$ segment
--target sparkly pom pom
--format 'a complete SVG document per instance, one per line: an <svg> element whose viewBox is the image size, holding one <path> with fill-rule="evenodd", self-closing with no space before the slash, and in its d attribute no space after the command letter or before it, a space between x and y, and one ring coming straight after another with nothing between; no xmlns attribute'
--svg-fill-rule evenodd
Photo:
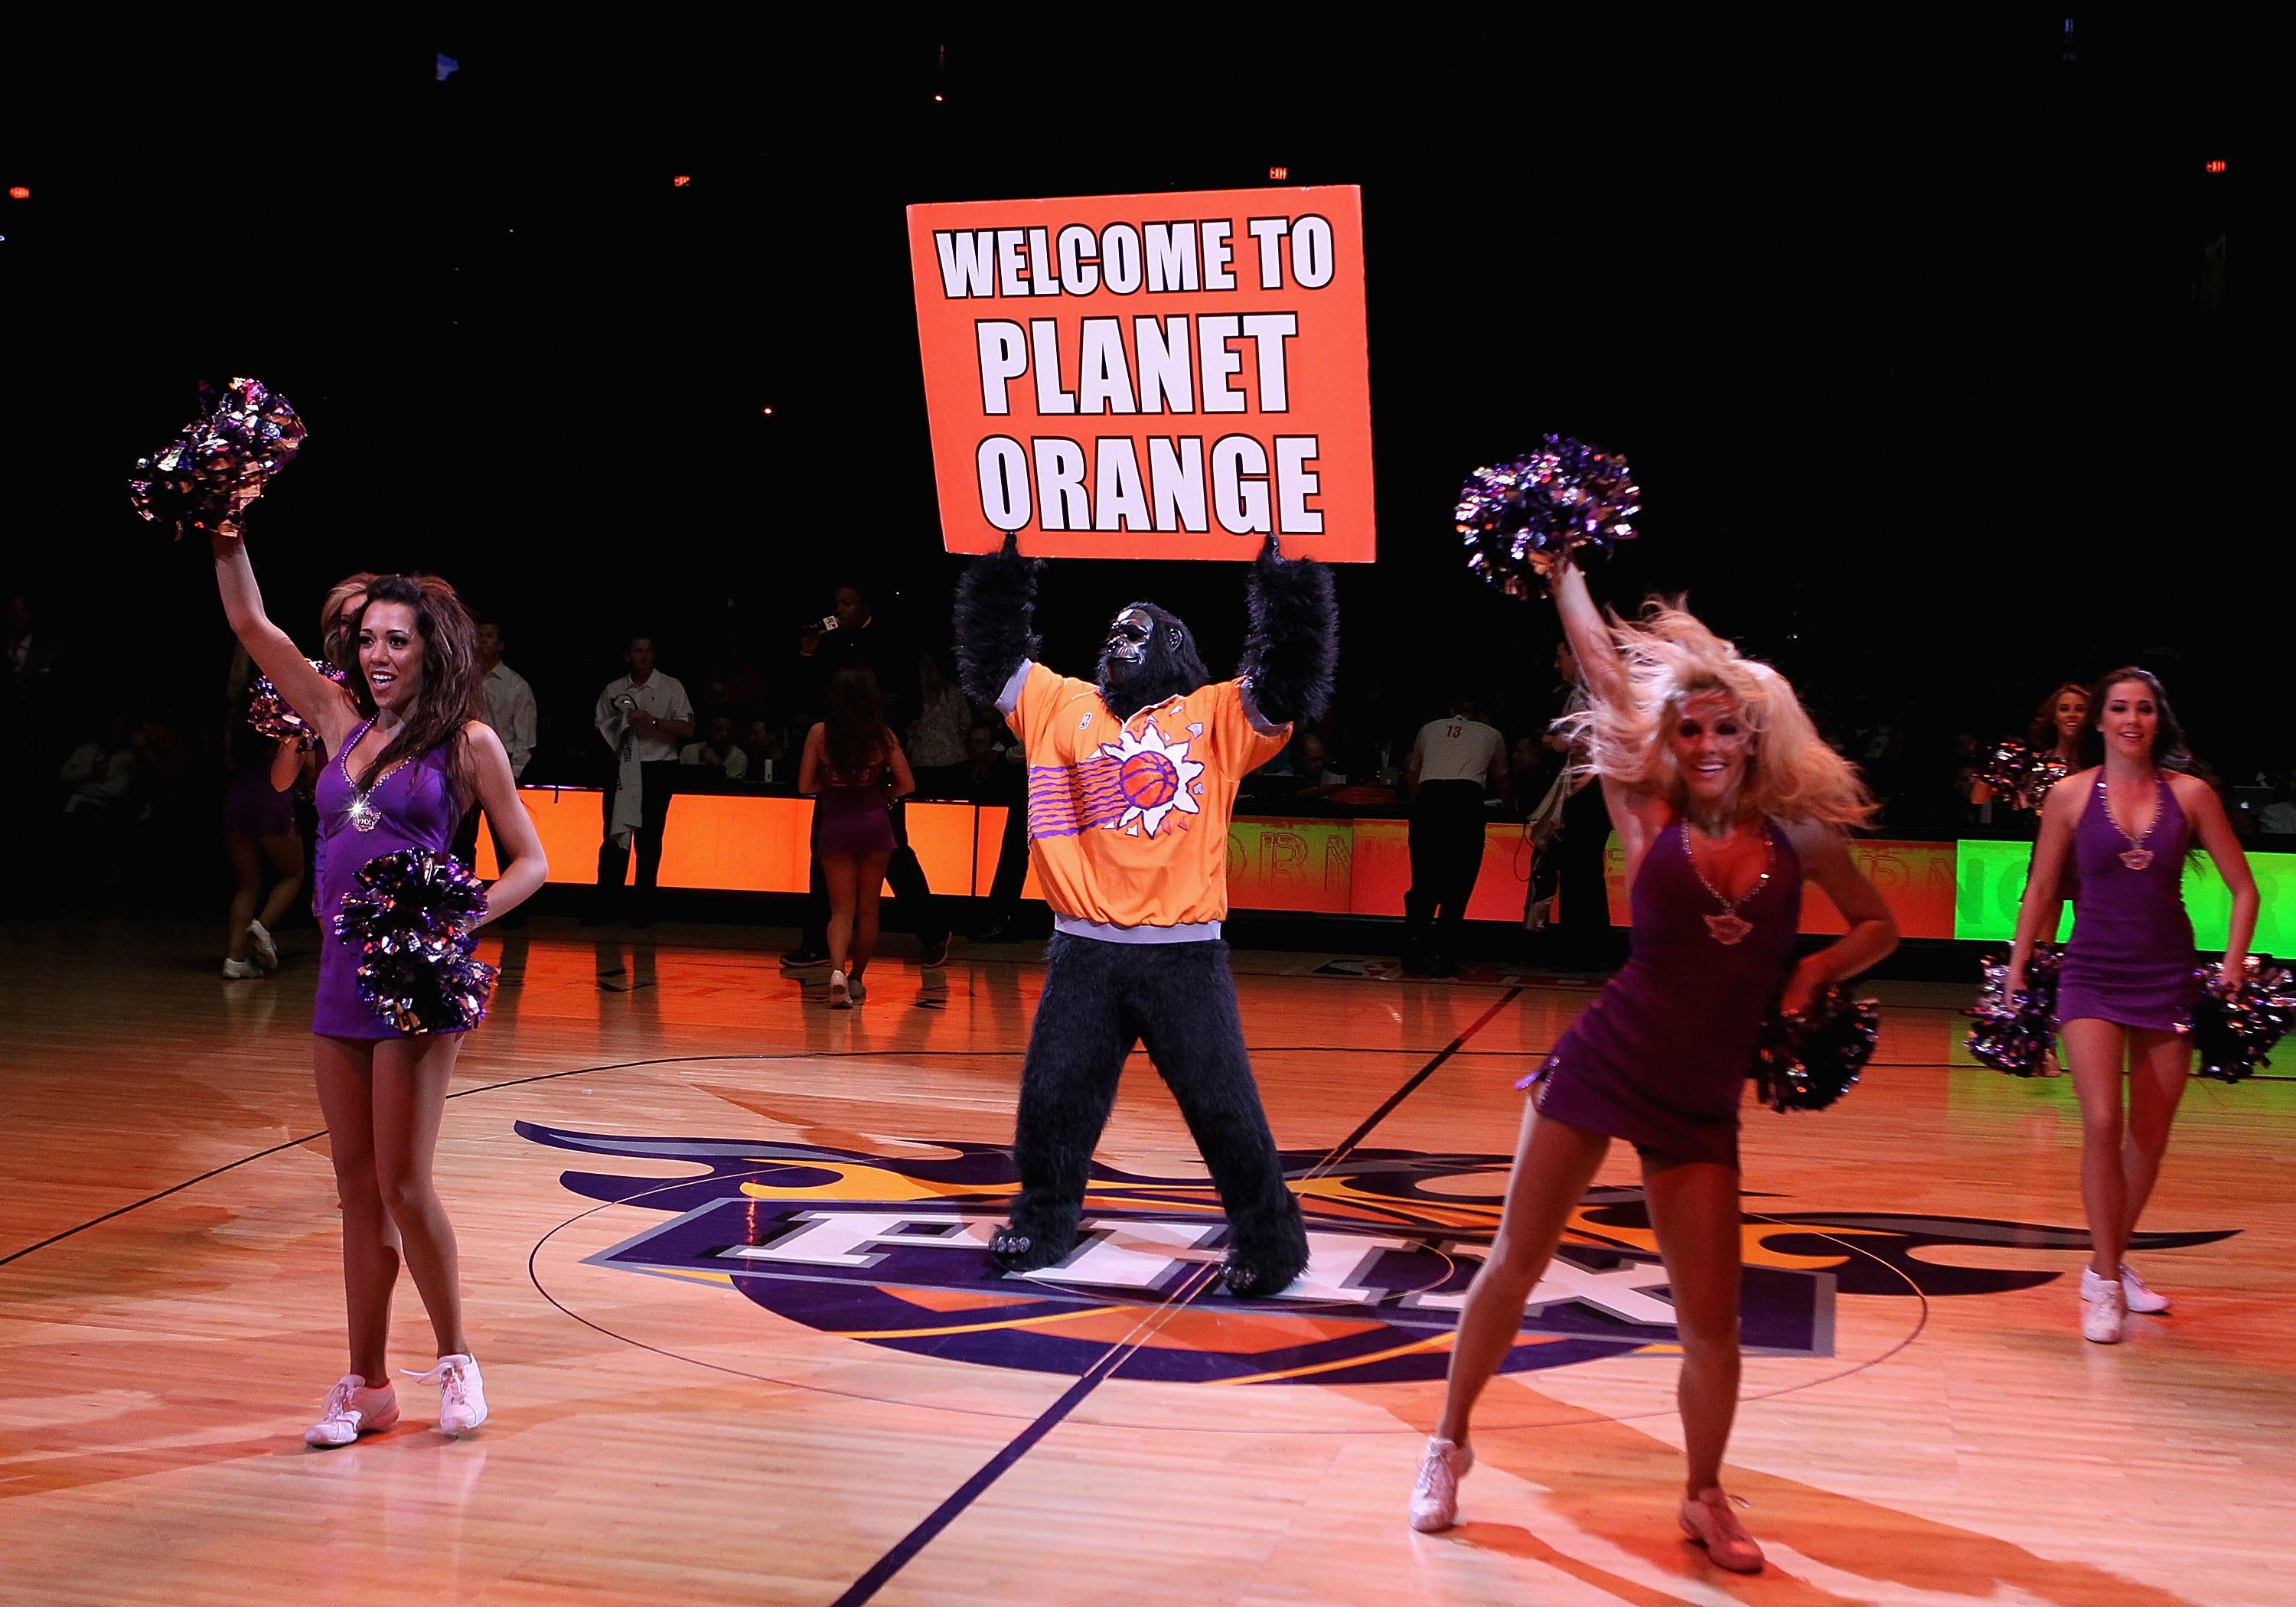
<svg viewBox="0 0 2296 1607"><path fill-rule="evenodd" d="M1964 1045L1980 1062L2013 1076L2030 1077L2042 1074L2044 1059L2053 1049L2061 950L2056 944L2036 944L2026 966L2025 990L2006 997L2007 956L1989 954L1980 960L1984 981L1978 1004L1963 1012L1975 1020Z"/></svg>
<svg viewBox="0 0 2296 1607"><path fill-rule="evenodd" d="M309 726L279 693L268 676L258 676L252 688L249 709L249 722L259 734L275 740L307 738L312 734ZM345 683L348 673L323 660L308 660L314 670L339 685Z"/></svg>
<svg viewBox="0 0 2296 1607"><path fill-rule="evenodd" d="M379 857L363 867L333 920L337 936L360 944L363 960L357 974L361 998L388 1024L408 1035L468 1029L484 1020L497 969L472 958L472 932L487 905L483 883L450 855L408 849Z"/></svg>
<svg viewBox="0 0 2296 1607"><path fill-rule="evenodd" d="M2195 1005L2192 1032L2201 1076L2227 1082L2242 1081L2269 1062L2266 1055L2296 1019L2296 975L2267 955L2251 955L2237 988L2226 988L2221 962L2200 967L2202 993Z"/></svg>
<svg viewBox="0 0 2296 1607"><path fill-rule="evenodd" d="M202 529L242 510L298 453L308 430L287 401L252 379L234 379L219 400L202 388L202 414L162 447L137 462L130 479L131 503L145 520L173 524L179 539L186 523Z"/></svg>
<svg viewBox="0 0 2296 1607"><path fill-rule="evenodd" d="M1547 562L1575 557L1580 548L1602 549L1636 534L1630 519L1639 512L1639 491L1625 457L1596 449L1569 437L1549 435L1539 451L1475 471L1464 485L1456 514L1456 529L1467 549L1470 570L1512 595L1544 595L1547 586L1540 570Z"/></svg>
<svg viewBox="0 0 2296 1607"><path fill-rule="evenodd" d="M1828 988L1804 1013L1775 1018L1766 1025L1753 1070L1758 1098L1775 1111L1826 1109L1857 1084L1875 1047L1879 1024L1878 1004L1873 1000L1853 999L1839 987Z"/></svg>
<svg viewBox="0 0 2296 1607"><path fill-rule="evenodd" d="M1994 801L2019 810L2038 810L2053 786L2070 774L2070 766L2054 751L2034 751L2013 741L2005 740L1989 750L1973 778L1994 794Z"/></svg>

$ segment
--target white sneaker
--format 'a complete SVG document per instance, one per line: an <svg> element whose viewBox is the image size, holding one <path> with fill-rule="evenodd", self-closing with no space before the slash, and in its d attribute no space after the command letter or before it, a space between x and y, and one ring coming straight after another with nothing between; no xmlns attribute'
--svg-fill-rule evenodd
<svg viewBox="0 0 2296 1607"><path fill-rule="evenodd" d="M832 970L828 984L828 1004L831 1009L849 1009L853 1002L847 976L842 971Z"/></svg>
<svg viewBox="0 0 2296 1607"><path fill-rule="evenodd" d="M259 921L250 921L247 930L250 944L250 958L259 970L266 972L275 971L280 963L280 957L272 936Z"/></svg>
<svg viewBox="0 0 2296 1607"><path fill-rule="evenodd" d="M439 1384L442 1397L438 1427L442 1433L455 1435L475 1429L485 1422L488 1414L479 1365L467 1353L440 1356L433 1368L422 1373L401 1369L417 1382Z"/></svg>
<svg viewBox="0 0 2296 1607"><path fill-rule="evenodd" d="M2123 1335L2125 1311L2121 1287L2117 1282L2101 1283L2083 1317L2082 1331L2086 1341L2101 1344L2113 1344L2120 1341Z"/></svg>
<svg viewBox="0 0 2296 1607"><path fill-rule="evenodd" d="M361 1375L349 1373L338 1382L327 1396L321 1420L306 1430L305 1443L315 1447L333 1447L351 1444L362 1434L386 1431L398 1420L399 1411L393 1389L388 1382L381 1388L368 1388Z"/></svg>
<svg viewBox="0 0 2296 1607"><path fill-rule="evenodd" d="M2127 1312L2136 1314L2152 1314L2169 1310L2171 1305L2169 1298L2152 1290L2125 1261L2120 1271L2124 1308ZM2082 1272L2081 1300L2093 1302L2103 1282L2092 1268L2085 1266Z"/></svg>
<svg viewBox="0 0 2296 1607"><path fill-rule="evenodd" d="M1409 1507L1409 1526L1421 1532L1435 1532L1453 1526L1457 1519L1458 1482L1474 1464L1472 1449L1439 1438L1431 1438L1427 1444Z"/></svg>
<svg viewBox="0 0 2296 1607"><path fill-rule="evenodd" d="M226 958L222 962L221 975L225 980L248 980L258 977L263 973L252 961L241 961Z"/></svg>

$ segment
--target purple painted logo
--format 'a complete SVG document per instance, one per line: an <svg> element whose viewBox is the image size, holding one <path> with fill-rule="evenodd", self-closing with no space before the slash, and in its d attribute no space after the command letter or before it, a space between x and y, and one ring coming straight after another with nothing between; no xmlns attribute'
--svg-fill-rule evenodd
<svg viewBox="0 0 2296 1607"><path fill-rule="evenodd" d="M702 1175L676 1179L570 1170L562 1181L579 1196L664 1212L667 1219L588 1259L597 1266L725 1284L779 1316L861 1342L969 1363L1074 1376L1137 1332L1144 1309L1168 1305L1193 1271L1219 1263L1227 1229L1208 1180L1132 1175L1095 1161L1079 1247L1061 1265L1027 1275L1000 1274L985 1253L1018 1185L1008 1151L974 1144L918 1144L885 1156L783 1142L612 1136L518 1123L522 1136L562 1150L707 1167ZM1280 1297L1242 1301L1212 1287L1193 1293L1118 1371L1122 1378L1210 1384L1361 1383L1440 1378L1464 1291L1491 1242L1509 1156L1361 1150L1333 1168L1309 1152L1284 1157L1308 1225L1311 1259L1305 1275ZM1831 1356L1836 1291L1885 1296L1979 1294L2035 1285L2059 1273L1948 1265L1936 1257L1942 1246L2085 1249L2085 1234L2012 1222L1903 1215L1750 1212L1742 1332L1750 1354ZM1672 1305L1638 1188L1591 1190L1529 1303L1507 1372L1565 1365L1675 1341ZM2172 1248L2229 1236L2202 1233L2139 1234L2139 1249Z"/></svg>

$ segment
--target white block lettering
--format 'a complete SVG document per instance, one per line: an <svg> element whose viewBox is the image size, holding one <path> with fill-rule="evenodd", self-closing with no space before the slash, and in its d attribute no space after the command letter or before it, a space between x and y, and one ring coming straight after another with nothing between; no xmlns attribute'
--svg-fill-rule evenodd
<svg viewBox="0 0 2296 1607"><path fill-rule="evenodd" d="M998 416L1010 412L1008 382L1027 371L1028 362L1023 332L1017 323L1001 320L983 320L977 323L976 329L984 413Z"/></svg>
<svg viewBox="0 0 2296 1607"><path fill-rule="evenodd" d="M1074 394L1062 389L1056 319L1031 319L1029 328L1037 413L1041 415L1072 414L1076 409Z"/></svg>
<svg viewBox="0 0 2296 1607"><path fill-rule="evenodd" d="M1197 322L1198 362L1201 377L1200 402L1204 414L1247 412L1247 398L1227 383L1230 377L1241 371L1242 358L1226 342L1239 332L1240 319L1234 316L1201 316Z"/></svg>
<svg viewBox="0 0 2296 1607"><path fill-rule="evenodd" d="M1088 494L1083 482L1087 461L1079 443L1064 438L1041 437L1033 439L1040 526L1046 531L1087 530L1093 529Z"/></svg>
<svg viewBox="0 0 2296 1607"><path fill-rule="evenodd" d="M1150 477L1154 504L1154 530L1209 533L1202 437L1182 438L1152 437L1149 439Z"/></svg>
<svg viewBox="0 0 2296 1607"><path fill-rule="evenodd" d="M1267 453L1257 439L1245 434L1226 436L1214 444L1210 455L1214 511L1223 528L1233 534L1267 533L1271 529Z"/></svg>
<svg viewBox="0 0 2296 1607"><path fill-rule="evenodd" d="M1080 333L1081 347L1076 410L1085 414L1114 413L1129 414L1137 411L1119 318L1090 317L1082 320Z"/></svg>
<svg viewBox="0 0 2296 1607"><path fill-rule="evenodd" d="M1194 412L1192 369L1189 348L1189 318L1182 314L1160 322L1154 317L1136 317L1134 324L1139 373L1140 408L1143 413L1156 414L1168 411L1183 414Z"/></svg>
<svg viewBox="0 0 2296 1607"><path fill-rule="evenodd" d="M994 295L994 232L985 231L935 231L935 241L946 299L985 298Z"/></svg>
<svg viewBox="0 0 2296 1607"><path fill-rule="evenodd" d="M1028 525L1030 516L1029 477L1027 456L1018 441L1005 436L990 436L981 442L976 455L976 469L984 515L994 529L1014 532Z"/></svg>

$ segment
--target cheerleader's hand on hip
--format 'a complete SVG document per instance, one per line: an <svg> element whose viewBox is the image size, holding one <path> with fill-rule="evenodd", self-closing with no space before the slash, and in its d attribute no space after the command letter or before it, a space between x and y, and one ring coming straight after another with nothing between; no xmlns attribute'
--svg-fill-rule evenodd
<svg viewBox="0 0 2296 1607"><path fill-rule="evenodd" d="M1807 956L1798 963L1788 978L1781 996L1779 1009L1783 1015L1798 1016L1806 1013L1833 981L1823 965L1820 955Z"/></svg>

